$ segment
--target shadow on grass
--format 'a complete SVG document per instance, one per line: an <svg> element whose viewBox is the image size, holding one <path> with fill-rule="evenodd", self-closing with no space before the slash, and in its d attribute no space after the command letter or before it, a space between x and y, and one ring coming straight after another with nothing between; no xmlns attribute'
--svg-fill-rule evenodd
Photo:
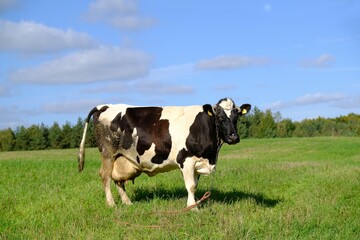
<svg viewBox="0 0 360 240"><path fill-rule="evenodd" d="M210 197L211 201L228 204L233 204L233 203L245 200L254 200L258 206L259 205L266 207L274 207L282 201L279 199L273 199L265 197L263 194L255 193L250 193L242 191L237 190L227 191L221 191L215 189L211 191L211 195ZM187 199L187 192L185 188L176 188L171 190L159 187L155 189L135 189L133 197L132 195L132 200L140 202L145 201L152 201L153 199L174 200L184 198L182 199ZM197 191L196 194L198 200L205 192L203 191Z"/></svg>
<svg viewBox="0 0 360 240"><path fill-rule="evenodd" d="M279 203L282 201L279 199L273 199L265 197L263 194L259 193L250 193L242 191L235 190L229 191L221 191L214 189L211 193L211 197L210 197L213 201L226 203L227 204L231 204L239 201L246 200L250 199L255 201L257 205L261 205L265 207L274 207Z"/></svg>

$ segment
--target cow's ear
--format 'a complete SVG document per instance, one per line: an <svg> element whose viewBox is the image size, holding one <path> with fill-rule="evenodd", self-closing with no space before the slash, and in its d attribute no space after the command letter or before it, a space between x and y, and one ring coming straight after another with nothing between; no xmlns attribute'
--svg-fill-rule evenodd
<svg viewBox="0 0 360 240"><path fill-rule="evenodd" d="M211 117L215 115L212 107L210 104L205 104L204 106L203 104L203 109L206 114L207 112L207 115Z"/></svg>
<svg viewBox="0 0 360 240"><path fill-rule="evenodd" d="M243 104L239 109L239 111L238 109L240 115L244 115L248 113L248 111L249 113L251 109L251 105L249 104Z"/></svg>

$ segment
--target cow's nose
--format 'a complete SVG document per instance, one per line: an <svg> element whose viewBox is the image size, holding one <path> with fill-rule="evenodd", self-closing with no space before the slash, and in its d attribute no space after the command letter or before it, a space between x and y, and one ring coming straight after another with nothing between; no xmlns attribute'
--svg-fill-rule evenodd
<svg viewBox="0 0 360 240"><path fill-rule="evenodd" d="M233 133L234 134L229 135L229 143L238 143L239 141L239 136L237 134Z"/></svg>

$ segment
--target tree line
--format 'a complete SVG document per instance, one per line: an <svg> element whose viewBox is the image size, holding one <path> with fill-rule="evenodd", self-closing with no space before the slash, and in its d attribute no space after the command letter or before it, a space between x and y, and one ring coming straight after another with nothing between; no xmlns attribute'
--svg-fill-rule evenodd
<svg viewBox="0 0 360 240"><path fill-rule="evenodd" d="M11 128L0 130L0 151L8 151L31 150L58 149L76 148L79 147L83 132L85 121L79 117L77 123L74 125L68 122L61 126L55 121L51 127L43 125L45 124L36 125L32 125L29 127L20 126L13 130ZM92 121L90 121L86 140L86 147L96 147L96 142L95 137L93 133L94 129Z"/></svg>
<svg viewBox="0 0 360 240"><path fill-rule="evenodd" d="M313 119L305 119L301 121L293 121L287 118L283 119L279 111L274 113L270 110L262 111L255 106L251 113L240 119L238 126L239 133L242 138L270 138L305 137L332 136L360 136L360 114L351 113L345 116L341 116L334 118L326 118L320 117Z"/></svg>
<svg viewBox="0 0 360 240"><path fill-rule="evenodd" d="M238 129L241 138L270 138L305 137L328 136L360 136L360 115L352 113L347 115L334 118L326 118L320 117L313 119L307 119L300 121L293 121L287 118L283 119L278 111L274 113L270 110L262 111L255 106L252 111L240 119L238 123ZM26 127L22 126L18 127L14 130L10 128L2 130L0 130L0 151L38 150L75 148L79 147L83 132L84 124L84 120L79 117L75 125L68 122L61 126L55 121L52 126L48 127L43 124ZM86 147L96 147L93 124L90 120L86 142Z"/></svg>

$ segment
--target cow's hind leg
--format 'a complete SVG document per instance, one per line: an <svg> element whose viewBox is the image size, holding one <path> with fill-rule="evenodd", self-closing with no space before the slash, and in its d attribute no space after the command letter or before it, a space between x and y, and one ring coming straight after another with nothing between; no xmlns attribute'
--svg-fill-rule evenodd
<svg viewBox="0 0 360 240"><path fill-rule="evenodd" d="M116 186L120 196L123 204L127 205L131 205L132 203L125 190L125 182L123 181L115 181Z"/></svg>
<svg viewBox="0 0 360 240"><path fill-rule="evenodd" d="M111 207L115 206L115 204L111 191L111 186L110 186L112 179L111 180L111 175L113 167L113 163L111 159L108 159L103 157L102 160L102 164L99 173L102 180L107 204Z"/></svg>

